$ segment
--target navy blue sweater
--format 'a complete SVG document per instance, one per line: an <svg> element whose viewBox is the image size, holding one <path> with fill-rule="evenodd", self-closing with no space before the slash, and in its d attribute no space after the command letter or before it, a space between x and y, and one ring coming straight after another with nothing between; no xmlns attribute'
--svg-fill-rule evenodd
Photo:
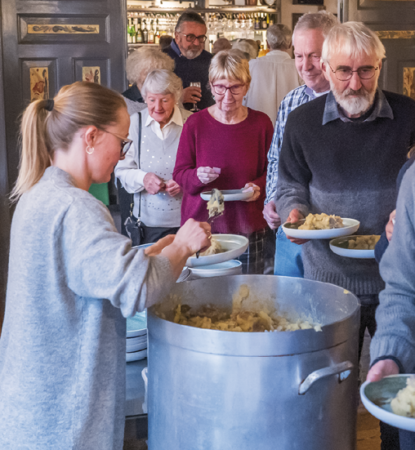
<svg viewBox="0 0 415 450"><path fill-rule="evenodd" d="M174 73L183 81L183 88L189 87L191 82L201 82L202 95L202 99L197 105L199 109L207 108L215 103L209 87L209 80L208 75L210 63L212 58L212 54L204 50L202 52L199 56L193 59L188 59L184 56L178 54L170 45L167 49L163 50L166 53L175 61L175 66ZM184 104L185 108L189 110L193 107L193 103Z"/></svg>
<svg viewBox="0 0 415 450"><path fill-rule="evenodd" d="M394 119L378 118L369 122L344 122L339 119L321 125L327 96L318 98L293 110L288 117L281 152L277 190L277 209L284 222L292 209L297 208L305 215L309 213L327 213L360 220L359 234L381 234L390 213L395 207L396 195L396 179L400 169L405 162L408 150L415 141L415 101L399 94L384 92L394 114ZM303 246L305 277L339 285L359 295L378 294L384 286L375 260L358 260L342 257L330 251L328 240L312 240Z"/></svg>

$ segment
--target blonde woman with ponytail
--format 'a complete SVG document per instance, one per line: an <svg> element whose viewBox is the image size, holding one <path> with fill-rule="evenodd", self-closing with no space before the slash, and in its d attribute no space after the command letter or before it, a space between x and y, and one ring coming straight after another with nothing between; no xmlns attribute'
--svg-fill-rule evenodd
<svg viewBox="0 0 415 450"><path fill-rule="evenodd" d="M37 449L78 449L121 450L123 446L125 389L125 352L126 318L159 300L176 281L188 256L209 245L210 226L189 220L175 236L168 236L144 251L131 248L131 241L117 232L107 208L87 192L91 184L108 182L115 166L129 147L128 133L130 121L124 100L120 95L97 84L79 82L63 88L53 100L39 100L30 104L23 115L21 130L22 151L19 176L12 194L13 201L18 201L12 224L6 311L0 343L0 446L2 450L30 448Z"/></svg>

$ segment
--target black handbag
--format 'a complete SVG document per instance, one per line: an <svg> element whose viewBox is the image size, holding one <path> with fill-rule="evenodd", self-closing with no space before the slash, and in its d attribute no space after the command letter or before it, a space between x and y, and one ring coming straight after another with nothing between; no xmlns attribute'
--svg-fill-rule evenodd
<svg viewBox="0 0 415 450"><path fill-rule="evenodd" d="M139 215L138 219L133 216L133 207L134 205L133 201L130 205L130 216L126 220L124 224L126 231L128 235L132 241L132 246L137 246L143 244L144 236L143 225L141 221L141 191L139 194ZM141 122L141 114L139 111L138 114L138 168L141 169L141 165L140 161L141 157L141 130L142 126Z"/></svg>

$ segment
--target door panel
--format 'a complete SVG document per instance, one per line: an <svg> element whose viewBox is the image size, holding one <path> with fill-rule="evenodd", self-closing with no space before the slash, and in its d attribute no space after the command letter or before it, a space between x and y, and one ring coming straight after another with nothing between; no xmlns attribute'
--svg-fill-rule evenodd
<svg viewBox="0 0 415 450"><path fill-rule="evenodd" d="M8 173L10 184L14 182L17 176L19 156L17 146L18 117L30 101L37 98L52 98L62 86L81 80L96 82L121 92L125 89L126 27L126 4L120 0L85 0L81 1L65 0L54 1L50 0L1 0L2 12L4 76L5 86L6 133L8 153Z"/></svg>
<svg viewBox="0 0 415 450"><path fill-rule="evenodd" d="M344 12L344 21L359 21L363 22L378 34L386 50L386 58L384 62L379 83L383 89L407 95L410 94L415 100L415 95L408 86L414 82L414 71L408 70L415 67L415 19L414 15L415 1L409 0L345 0L340 2ZM403 89L406 84L407 88Z"/></svg>

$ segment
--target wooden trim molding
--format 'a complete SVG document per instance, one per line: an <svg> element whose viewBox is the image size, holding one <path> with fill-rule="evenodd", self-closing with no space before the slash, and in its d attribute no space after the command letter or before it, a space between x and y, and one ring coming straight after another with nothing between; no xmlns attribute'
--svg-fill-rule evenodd
<svg viewBox="0 0 415 450"><path fill-rule="evenodd" d="M376 31L376 33L380 39L415 39L415 30L395 30L391 31Z"/></svg>

